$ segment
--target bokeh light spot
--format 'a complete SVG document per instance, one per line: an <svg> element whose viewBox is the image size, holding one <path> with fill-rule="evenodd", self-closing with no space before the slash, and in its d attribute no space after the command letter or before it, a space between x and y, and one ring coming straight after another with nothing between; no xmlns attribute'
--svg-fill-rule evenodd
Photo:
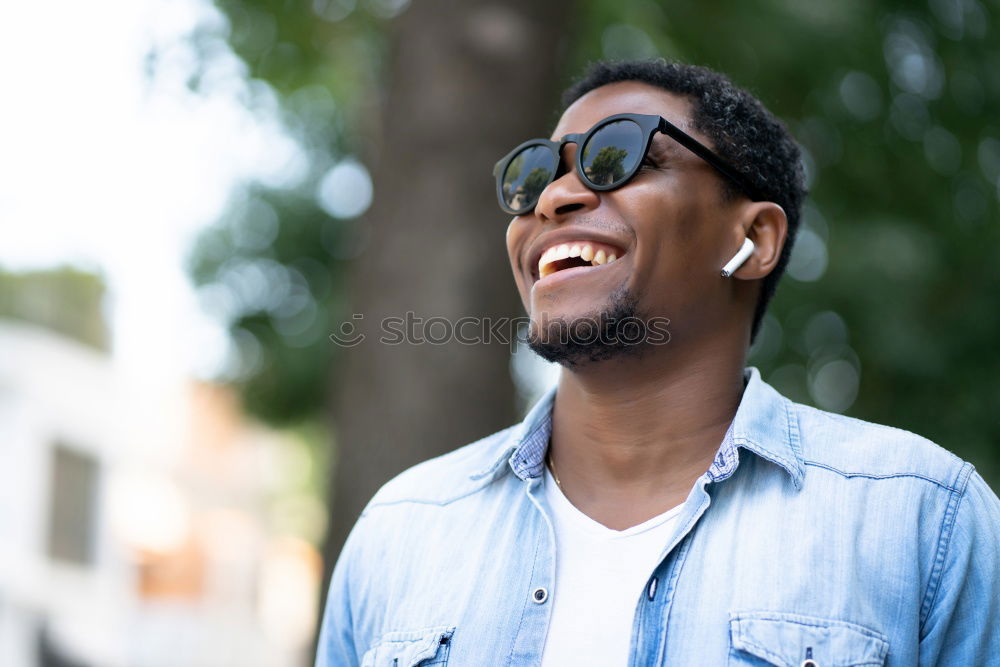
<svg viewBox="0 0 1000 667"><path fill-rule="evenodd" d="M857 369L848 361L841 359L837 359L828 362L819 367L810 379L809 386L810 395L820 408L835 412L842 412L852 405L857 396L860 378Z"/></svg>
<svg viewBox="0 0 1000 667"><path fill-rule="evenodd" d="M952 133L940 126L936 126L929 129L925 135L923 140L925 155L929 165L936 171L945 175L953 175L961 165L962 152L960 143Z"/></svg>
<svg viewBox="0 0 1000 667"><path fill-rule="evenodd" d="M337 218L354 218L364 213L371 205L373 194L373 188L369 172L360 162L350 158L342 161L327 172L320 181L317 192L317 200L324 211Z"/></svg>
<svg viewBox="0 0 1000 667"><path fill-rule="evenodd" d="M840 98L847 111L857 119L861 121L869 121L875 119L881 111L883 103L881 90L874 78L864 72L852 71L845 75L841 81L839 87Z"/></svg>
<svg viewBox="0 0 1000 667"><path fill-rule="evenodd" d="M787 268L787 272L793 279L804 282L809 282L817 280L825 273L828 262L828 257L826 245L822 238L809 228L801 228L798 233Z"/></svg>

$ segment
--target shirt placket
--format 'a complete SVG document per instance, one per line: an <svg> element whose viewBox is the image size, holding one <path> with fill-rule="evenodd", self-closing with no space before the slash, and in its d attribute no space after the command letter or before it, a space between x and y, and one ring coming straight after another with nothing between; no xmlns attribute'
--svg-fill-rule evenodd
<svg viewBox="0 0 1000 667"><path fill-rule="evenodd" d="M552 522L539 498L542 482L542 477L529 477L525 482L525 491L528 499L535 507L538 513L530 513L526 526L528 533L524 544L535 545L531 571L527 587L515 593L524 599L522 616L520 620L508 664L512 665L539 664L551 615L552 596L559 593L553 590L555 575L555 536Z"/></svg>
<svg viewBox="0 0 1000 667"><path fill-rule="evenodd" d="M665 550L663 557L647 581L646 586L637 604L634 620L629 667L643 667L664 665L666 643L670 632L668 621L678 581L693 538L693 532L698 522L711 504L711 497L707 490L708 484L721 482L733 475L739 463L738 451L733 441L730 428L709 470L697 480L678 522L678 529Z"/></svg>

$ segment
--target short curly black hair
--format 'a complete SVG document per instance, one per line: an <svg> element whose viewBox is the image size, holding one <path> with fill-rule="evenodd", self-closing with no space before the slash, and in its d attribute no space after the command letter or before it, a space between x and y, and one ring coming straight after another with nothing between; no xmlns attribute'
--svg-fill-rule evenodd
<svg viewBox="0 0 1000 667"><path fill-rule="evenodd" d="M768 305L788 262L800 222L802 204L806 194L800 149L782 122L772 115L758 99L723 75L705 67L657 59L594 62L562 95L563 111L583 95L601 86L622 81L639 81L688 98L692 102L692 126L709 138L716 151L742 174L757 191L759 199L778 203L786 213L788 225L787 237L777 264L770 274L764 278L751 329L751 344L755 339ZM735 197L741 193L730 180L722 178L724 196Z"/></svg>

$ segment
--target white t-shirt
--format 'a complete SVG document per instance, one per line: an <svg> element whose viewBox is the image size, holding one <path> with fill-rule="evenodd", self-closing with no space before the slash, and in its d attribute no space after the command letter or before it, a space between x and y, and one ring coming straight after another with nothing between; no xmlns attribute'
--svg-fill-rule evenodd
<svg viewBox="0 0 1000 667"><path fill-rule="evenodd" d="M633 619L640 596L644 594L648 579L673 533L681 504L645 522L622 531L613 530L588 517L569 502L546 467L544 484L545 496L551 510L556 540L556 567L554 588L549 593L549 602L553 605L542 661L542 667L588 666L611 667L628 665Z"/></svg>

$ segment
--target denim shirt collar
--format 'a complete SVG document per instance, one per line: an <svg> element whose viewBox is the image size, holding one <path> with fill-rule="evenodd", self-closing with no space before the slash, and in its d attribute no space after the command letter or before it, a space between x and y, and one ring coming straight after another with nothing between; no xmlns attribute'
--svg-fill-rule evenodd
<svg viewBox="0 0 1000 667"><path fill-rule="evenodd" d="M734 473L739 463L739 449L743 448L781 467L790 477L797 491L802 486L804 471L797 423L792 413L789 401L761 379L759 371L755 366L744 369L745 389L737 412L715 457L707 472L708 477L716 482L726 479ZM551 431L552 409L557 387L552 385L539 399L521 422L512 429L504 440L498 457L491 458L488 466L472 475L471 479L481 479L488 476L498 477L503 474L505 461L516 476L523 480L540 476L543 472L545 456Z"/></svg>

